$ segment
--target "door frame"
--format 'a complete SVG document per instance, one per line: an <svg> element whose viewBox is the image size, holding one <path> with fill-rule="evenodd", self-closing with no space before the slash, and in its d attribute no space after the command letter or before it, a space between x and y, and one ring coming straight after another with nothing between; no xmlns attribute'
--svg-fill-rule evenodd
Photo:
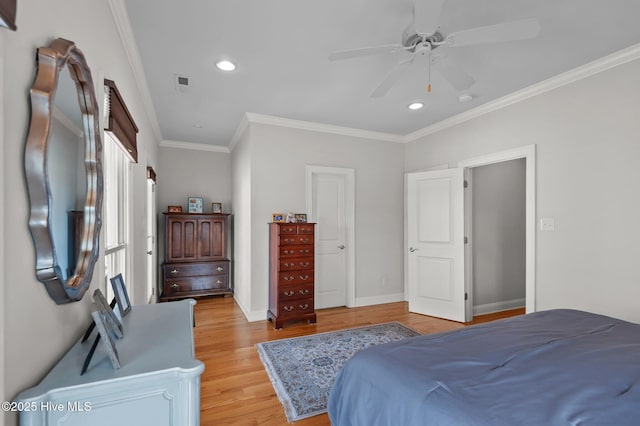
<svg viewBox="0 0 640 426"><path fill-rule="evenodd" d="M524 158L526 162L525 169L526 179L525 188L525 226L526 230L525 289L525 307L526 313L535 312L536 306L536 144L525 146L464 160L458 162L458 167L465 168L465 179L469 174L469 169L476 167ZM466 316L468 321L473 318L473 296L472 267L473 261L472 244L466 244L465 249L465 290L469 296L466 307ZM471 190L465 190L465 232L467 236L471 228L472 212Z"/></svg>
<svg viewBox="0 0 640 426"><path fill-rule="evenodd" d="M346 279L346 288L345 290L347 307L355 307L355 237L355 169L349 168L309 165L305 165L305 169L306 179L305 183L306 211L310 218L312 218L313 206L313 181L314 175L323 174L330 174L344 176L346 185L345 188L346 206L345 204L346 223L347 227L346 232L346 252L345 257Z"/></svg>

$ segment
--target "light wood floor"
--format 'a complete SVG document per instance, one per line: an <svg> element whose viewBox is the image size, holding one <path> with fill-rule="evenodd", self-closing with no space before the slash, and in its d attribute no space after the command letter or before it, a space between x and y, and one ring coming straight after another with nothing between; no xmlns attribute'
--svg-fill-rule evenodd
<svg viewBox="0 0 640 426"><path fill-rule="evenodd" d="M462 328L463 324L421 315L409 313L406 302L402 302L358 308L334 308L317 311L317 324L294 323L276 331L269 321L247 322L231 296L199 299L195 307L195 326L194 331L196 358L205 363L205 370L201 378L201 422L202 426L219 425L283 425L288 423L281 405L258 355L255 344L266 341L312 334L392 321L398 321L423 333L432 333ZM524 309L475 317L473 324L524 313ZM328 415L324 414L295 422L299 425L330 425Z"/></svg>

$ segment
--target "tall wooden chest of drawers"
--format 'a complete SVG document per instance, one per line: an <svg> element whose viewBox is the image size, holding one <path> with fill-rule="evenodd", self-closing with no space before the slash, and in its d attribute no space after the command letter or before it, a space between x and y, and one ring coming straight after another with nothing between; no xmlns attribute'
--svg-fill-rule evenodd
<svg viewBox="0 0 640 426"><path fill-rule="evenodd" d="M227 256L227 236L228 214L205 214L165 213L166 218L165 251L165 260L162 267L163 277L163 293L159 301L165 301L182 298L232 293L229 282L230 270L230 262Z"/></svg>
<svg viewBox="0 0 640 426"><path fill-rule="evenodd" d="M275 328L281 328L285 322L299 320L306 320L316 324L316 315L314 309L314 245L315 223L269 223L270 241L269 305L268 319L272 321Z"/></svg>

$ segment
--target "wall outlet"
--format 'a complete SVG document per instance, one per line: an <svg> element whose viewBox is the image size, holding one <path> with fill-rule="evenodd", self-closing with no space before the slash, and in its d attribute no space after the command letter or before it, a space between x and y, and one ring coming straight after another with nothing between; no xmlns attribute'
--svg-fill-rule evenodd
<svg viewBox="0 0 640 426"><path fill-rule="evenodd" d="M540 230L543 231L555 231L555 219L553 218L541 218L540 221Z"/></svg>

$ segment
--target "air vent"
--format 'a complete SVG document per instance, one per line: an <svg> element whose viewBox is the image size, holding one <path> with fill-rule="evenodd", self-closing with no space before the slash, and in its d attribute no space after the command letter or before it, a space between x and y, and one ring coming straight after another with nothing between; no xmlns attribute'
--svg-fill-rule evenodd
<svg viewBox="0 0 640 426"><path fill-rule="evenodd" d="M174 74L175 82L175 87L177 91L181 92L185 92L189 90L190 78L186 76L182 75Z"/></svg>

